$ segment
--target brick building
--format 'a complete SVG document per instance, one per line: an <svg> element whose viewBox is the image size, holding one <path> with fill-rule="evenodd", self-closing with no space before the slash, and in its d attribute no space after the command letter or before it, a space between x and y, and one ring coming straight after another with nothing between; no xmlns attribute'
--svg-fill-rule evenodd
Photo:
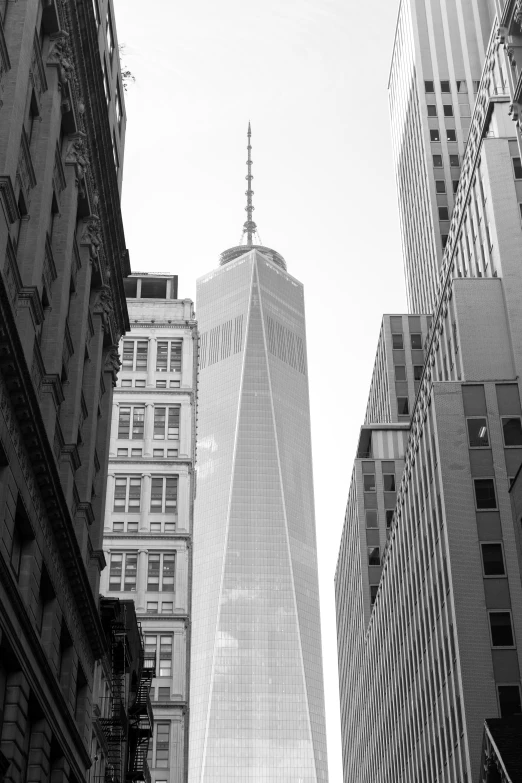
<svg viewBox="0 0 522 783"><path fill-rule="evenodd" d="M105 774L107 743L91 719L95 685L111 700L111 681L106 638L98 607L99 573L104 566L102 531L113 388L119 364L117 345L128 324L122 277L130 272L119 205L125 128L125 112L111 0L81 0L65 3L55 0L0 1L0 732L0 771L7 781L84 781ZM92 752L96 740L101 753L95 775Z"/></svg>
<svg viewBox="0 0 522 783"><path fill-rule="evenodd" d="M183 783L187 777L189 666L193 502L195 491L194 461L195 457L197 334L192 300L177 298L177 276L134 273L125 282L131 329L119 345L122 365L113 400L108 485L104 535L104 551L108 567L102 575L101 590L104 595L133 599L144 636L146 657L157 656L157 668L151 691L156 731L148 752L153 783Z"/></svg>

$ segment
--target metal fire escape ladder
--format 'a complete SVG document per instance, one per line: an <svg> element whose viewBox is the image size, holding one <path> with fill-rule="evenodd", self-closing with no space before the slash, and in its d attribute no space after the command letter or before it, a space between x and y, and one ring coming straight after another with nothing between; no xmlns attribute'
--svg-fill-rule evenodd
<svg viewBox="0 0 522 783"><path fill-rule="evenodd" d="M140 656L138 680L135 699L129 710L129 745L131 752L127 774L127 781L142 781L150 783L150 774L147 761L148 750L153 728L153 717L150 696L150 690L152 681L155 676L155 657L145 659L142 646Z"/></svg>
<svg viewBox="0 0 522 783"><path fill-rule="evenodd" d="M125 683L127 644L127 634L124 622L113 622L111 630L111 675L112 699L111 716L107 718L101 718L100 722L104 729L108 747L105 777L106 783L123 783L122 779L124 768L126 741L128 726L125 701Z"/></svg>

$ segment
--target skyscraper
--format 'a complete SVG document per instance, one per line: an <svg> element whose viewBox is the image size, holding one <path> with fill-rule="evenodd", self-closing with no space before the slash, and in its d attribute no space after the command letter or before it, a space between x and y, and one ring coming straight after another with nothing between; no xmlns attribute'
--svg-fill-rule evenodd
<svg viewBox="0 0 522 783"><path fill-rule="evenodd" d="M492 0L402 0L400 4L389 79L389 98L395 171L399 198L399 208L409 311L413 313L431 313L435 305L439 270L447 237L475 100L480 80L493 17Z"/></svg>
<svg viewBox="0 0 522 783"><path fill-rule="evenodd" d="M522 277L520 269L522 174L519 117L521 57L513 42L519 33L519 6L505 3L500 16L494 19L463 160L446 246L440 267L435 305L422 337L424 357L407 437L394 452L397 496L386 545L379 559L380 574L369 605L364 571L373 566L365 559L375 532L364 518L364 509L379 506L385 478L381 447L391 439L370 437L364 425L349 496L336 579L345 780L354 783L431 783L435 780L461 783L478 780L485 719L502 720L522 711L521 686L522 657L520 516L510 501L510 487L522 464L522 415L520 382L522 363L521 321ZM380 361L376 363L368 409L372 419L392 409L393 389ZM414 284L423 282L422 269L412 275ZM412 227L422 233L421 220Z"/></svg>
<svg viewBox="0 0 522 783"><path fill-rule="evenodd" d="M249 128L246 244L223 252L220 267L197 281L198 321L201 335L198 404L198 468L194 526L194 564L191 678L189 779L190 783L242 782L315 783L328 780L323 688L303 285L287 273L284 259L275 251L253 243L256 227L252 219L251 161Z"/></svg>

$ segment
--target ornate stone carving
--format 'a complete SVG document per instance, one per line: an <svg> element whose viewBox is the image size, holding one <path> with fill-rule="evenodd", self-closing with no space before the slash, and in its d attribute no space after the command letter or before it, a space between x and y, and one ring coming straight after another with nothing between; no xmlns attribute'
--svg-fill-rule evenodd
<svg viewBox="0 0 522 783"><path fill-rule="evenodd" d="M121 364L120 360L117 346L113 345L108 350L105 357L104 364L104 372L112 372L112 381L114 386L116 385L117 377Z"/></svg>
<svg viewBox="0 0 522 783"><path fill-rule="evenodd" d="M90 250L91 258L97 258L101 249L102 239L100 223L98 216L90 216L86 221L83 229L80 241L80 245L90 245Z"/></svg>
<svg viewBox="0 0 522 783"><path fill-rule="evenodd" d="M47 60L47 65L57 67L60 84L64 84L70 80L73 74L74 70L73 60L69 40L69 34L65 31L61 31L51 36L51 43Z"/></svg>
<svg viewBox="0 0 522 783"><path fill-rule="evenodd" d="M75 166L77 178L81 180L85 177L89 163L89 157L85 139L83 135L72 138L68 145L66 153L65 162L67 164Z"/></svg>

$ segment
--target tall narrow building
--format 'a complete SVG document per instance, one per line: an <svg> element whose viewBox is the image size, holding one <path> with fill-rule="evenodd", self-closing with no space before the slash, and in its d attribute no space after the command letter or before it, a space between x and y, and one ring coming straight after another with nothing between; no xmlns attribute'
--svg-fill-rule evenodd
<svg viewBox="0 0 522 783"><path fill-rule="evenodd" d="M201 334L198 401L198 474L194 527L194 570L190 718L189 783L262 781L266 783L315 783L328 780L323 685L303 286L287 273L284 258L269 248L253 244L256 227L252 219L251 161L249 128L246 244L223 252L219 268L197 281L198 322Z"/></svg>
<svg viewBox="0 0 522 783"><path fill-rule="evenodd" d="M493 18L492 0L402 0L400 4L389 79L389 99L395 172L397 187L409 312L415 313L431 313L435 305L439 270L447 237L475 100L479 84Z"/></svg>

